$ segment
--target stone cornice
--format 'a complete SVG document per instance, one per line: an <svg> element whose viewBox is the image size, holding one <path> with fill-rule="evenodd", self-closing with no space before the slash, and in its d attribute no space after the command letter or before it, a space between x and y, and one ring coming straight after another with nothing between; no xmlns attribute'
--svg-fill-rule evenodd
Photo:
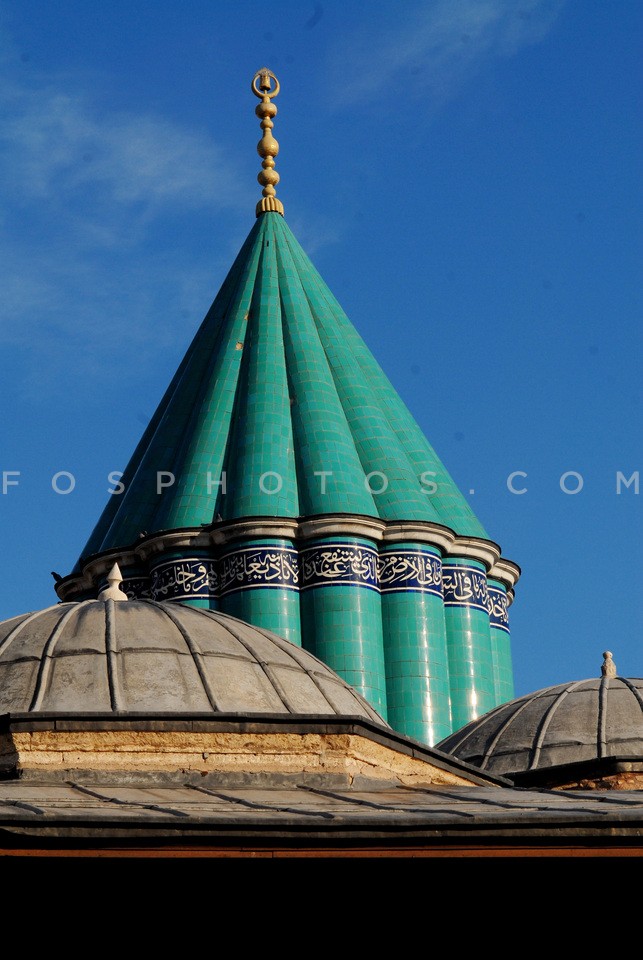
<svg viewBox="0 0 643 960"><path fill-rule="evenodd" d="M187 549L192 550L207 550L210 545L210 538L207 528L193 529L189 528L176 531L164 531L157 535L148 536L136 546L135 552L139 560L146 561L158 554Z"/></svg>
<svg viewBox="0 0 643 960"><path fill-rule="evenodd" d="M382 539L385 543L405 542L403 541L422 543L440 548L444 553L450 553L457 538L453 530L445 526L428 522L421 523L415 522L389 522L384 524Z"/></svg>
<svg viewBox="0 0 643 960"><path fill-rule="evenodd" d="M496 563L500 556L501 551L499 546L495 542L484 540L481 538L455 537L454 543L449 552L450 556L463 557L468 557L482 562L488 570Z"/></svg>
<svg viewBox="0 0 643 960"><path fill-rule="evenodd" d="M55 589L60 599L66 601L72 593L92 590L102 578L107 575L115 562L124 568L129 566L136 565L141 561L133 549L113 549L90 559L84 566L81 574L71 575L56 584Z"/></svg>
<svg viewBox="0 0 643 960"><path fill-rule="evenodd" d="M59 775L69 776L69 769L127 774L142 778L156 771L194 773L202 777L218 773L298 773L341 772L344 767L354 776L394 779L404 782L502 786L510 782L409 738L384 725L351 716L251 714L240 719L238 715L174 713L142 714L38 713L8 713L0 717L0 776L33 775L54 779Z"/></svg>
<svg viewBox="0 0 643 960"><path fill-rule="evenodd" d="M506 585L510 591L519 580L521 574L521 570L519 566L513 562L504 558L499 558L490 570L488 576L495 579L499 580Z"/></svg>
<svg viewBox="0 0 643 960"><path fill-rule="evenodd" d="M378 541L382 539L382 535L386 525L381 519L358 515L338 514L321 516L304 519L299 522L297 539L306 540L328 537L347 537L354 536Z"/></svg>
<svg viewBox="0 0 643 960"><path fill-rule="evenodd" d="M219 546L240 539L267 538L288 539L293 540L298 538L299 524L297 519L274 517L257 517L244 520L236 520L220 522L209 528L209 536L212 544Z"/></svg>
<svg viewBox="0 0 643 960"><path fill-rule="evenodd" d="M270 538L290 540L300 545L308 541L330 537L354 537L392 545L403 542L423 544L437 548L445 558L470 558L483 564L491 577L497 579L507 587L509 599L513 600L513 589L521 574L518 565L501 557L499 544L480 538L459 536L450 528L436 523L417 521L386 521L379 518L349 514L330 514L303 518L271 517L252 517L240 520L220 521L213 525L164 531L144 537L138 542L122 550L113 549L87 559L81 574L72 574L56 584L56 592L63 601L81 592L92 590L116 561L124 569L146 564L155 557L174 552L205 551L241 541Z"/></svg>

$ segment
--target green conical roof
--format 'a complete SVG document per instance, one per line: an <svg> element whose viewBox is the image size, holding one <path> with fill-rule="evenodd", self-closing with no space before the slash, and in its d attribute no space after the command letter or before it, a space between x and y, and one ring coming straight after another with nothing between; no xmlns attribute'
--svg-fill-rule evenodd
<svg viewBox="0 0 643 960"><path fill-rule="evenodd" d="M276 634L314 654L363 695L378 713L409 735L431 743L513 693L507 610L520 571L489 538L400 397L289 229L274 188L280 179L274 168L279 146L272 133L279 83L265 67L252 80L263 135L257 147L263 166L257 178L263 188L253 226L123 474L121 492L112 494L72 573L55 584L62 601L90 601L100 594L116 563L123 572L121 592L133 599L176 602L217 611ZM198 660L209 655L196 637L192 645Z"/></svg>
<svg viewBox="0 0 643 960"><path fill-rule="evenodd" d="M408 410L279 213L269 212L259 215L123 474L124 494L111 497L81 557L132 544L142 534L247 517L301 517L343 513L365 515L388 521L428 521L445 525L461 536L488 538L485 531ZM174 477L174 484L157 493L157 474L161 471Z"/></svg>

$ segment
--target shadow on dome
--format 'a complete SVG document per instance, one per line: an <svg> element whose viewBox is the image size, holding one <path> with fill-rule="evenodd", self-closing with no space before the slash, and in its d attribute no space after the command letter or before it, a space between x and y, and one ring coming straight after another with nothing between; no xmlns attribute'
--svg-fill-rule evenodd
<svg viewBox="0 0 643 960"><path fill-rule="evenodd" d="M556 789L607 789L631 790L643 788L643 680L619 677L610 651L605 651L600 677L548 687L504 704L466 725L437 744L438 749L489 773L505 777L517 786Z"/></svg>

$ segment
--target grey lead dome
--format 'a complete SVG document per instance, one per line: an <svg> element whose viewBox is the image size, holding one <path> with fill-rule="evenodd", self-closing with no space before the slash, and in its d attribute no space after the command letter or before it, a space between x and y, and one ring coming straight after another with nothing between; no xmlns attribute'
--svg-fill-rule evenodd
<svg viewBox="0 0 643 960"><path fill-rule="evenodd" d="M175 603L135 600L124 602L89 600L65 603L0 622L0 713L140 713L269 715L274 714L357 717L388 726L363 697L313 655L277 635L221 613Z"/></svg>
<svg viewBox="0 0 643 960"><path fill-rule="evenodd" d="M436 748L493 774L510 777L515 774L570 764L612 758L639 760L643 755L643 679L604 676L598 678L552 686L509 702L471 722L439 743Z"/></svg>

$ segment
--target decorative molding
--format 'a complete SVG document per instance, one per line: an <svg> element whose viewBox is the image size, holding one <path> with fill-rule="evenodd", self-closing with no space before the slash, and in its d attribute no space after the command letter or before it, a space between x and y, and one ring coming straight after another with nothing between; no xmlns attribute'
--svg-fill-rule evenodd
<svg viewBox="0 0 643 960"><path fill-rule="evenodd" d="M83 569L83 579L88 581L88 588L96 587L103 578L104 580L116 561L121 569L124 569L140 566L140 559L132 549L120 551L112 550L93 558Z"/></svg>
<svg viewBox="0 0 643 960"><path fill-rule="evenodd" d="M121 551L113 549L91 557L84 566L81 574L70 575L55 585L56 593L61 600L68 600L79 594L93 591L115 562L123 569L145 566L169 553L183 553L189 560L191 551L200 554L212 551L214 561L220 548L251 539L275 539L288 541L303 556L308 541L330 537L367 539L376 551L377 544L416 543L433 547L441 553L445 562L454 557L475 559L484 564L490 577L497 579L507 587L509 604L514 598L513 588L521 575L518 565L500 556L500 548L495 542L473 537L459 537L448 527L431 522L411 521L388 522L378 518L352 514L330 514L305 518L271 517L255 517L223 521L198 527L166 531L146 536ZM284 576L285 585L292 588L291 578Z"/></svg>
<svg viewBox="0 0 643 960"><path fill-rule="evenodd" d="M457 539L455 532L446 526L428 522L387 522L381 539L386 543L395 542L415 542L433 546L446 553L450 552Z"/></svg>
<svg viewBox="0 0 643 960"><path fill-rule="evenodd" d="M172 531L165 531L158 534L148 536L141 540L134 548L137 558L144 561L164 553L186 550L207 550L211 544L208 532L204 529L187 528L182 530Z"/></svg>
<svg viewBox="0 0 643 960"><path fill-rule="evenodd" d="M455 557L466 557L478 560L484 564L489 571L497 562L501 553L501 549L497 543L479 538L461 537L457 536L451 549L449 555Z"/></svg>
<svg viewBox="0 0 643 960"><path fill-rule="evenodd" d="M243 520L221 521L207 529L211 541L214 545L219 546L242 538L253 539L269 538L295 540L298 535L299 524L297 519L285 518L256 517Z"/></svg>
<svg viewBox="0 0 643 960"><path fill-rule="evenodd" d="M300 521L298 527L297 538L305 541L312 539L326 537L348 537L353 536L378 541L382 539L382 535L386 525L382 520L359 515L337 514L315 517Z"/></svg>
<svg viewBox="0 0 643 960"><path fill-rule="evenodd" d="M489 572L489 577L500 581L507 586L508 590L512 589L518 581L521 575L521 568L513 562L504 558L500 558L494 565Z"/></svg>

